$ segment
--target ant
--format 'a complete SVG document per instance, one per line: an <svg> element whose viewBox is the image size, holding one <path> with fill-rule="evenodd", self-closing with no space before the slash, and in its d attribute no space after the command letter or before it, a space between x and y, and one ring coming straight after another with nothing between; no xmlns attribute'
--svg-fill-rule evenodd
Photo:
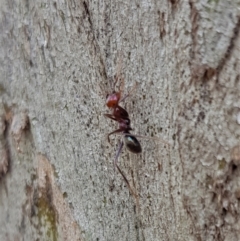
<svg viewBox="0 0 240 241"><path fill-rule="evenodd" d="M132 129L130 125L131 123L128 112L122 107L118 104L123 101L128 97L129 97L130 93L129 93L121 99L121 95L122 89L118 92L114 90L113 91L113 92L107 96L106 104L108 108L112 109L112 114L103 114L107 117L113 120L118 122L120 128L108 134L108 142L110 142L110 138L109 137L110 135L122 132L124 140L121 140L121 142L115 158L114 165L115 166L117 166L117 161L122 149L124 144L128 150L134 153L141 153L142 149L140 144L136 137L130 133ZM114 86L115 86L118 80L118 78L117 77ZM131 92L136 88L134 87L132 91Z"/></svg>
<svg viewBox="0 0 240 241"><path fill-rule="evenodd" d="M130 131L132 130L131 126L131 122L127 110L120 106L120 102L123 102L126 98L130 96L137 86L137 84L124 96L122 97L124 86L124 81L122 78L118 78L119 74L119 68L115 77L115 81L112 87L112 92L106 96L106 104L108 108L112 110L112 114L103 114L108 118L117 122L118 122L119 128L112 132L107 135L108 141L110 144L110 140L109 136L113 134L122 133L123 138L121 139L119 147L114 160L114 171L116 167L124 179L130 191L133 195L138 201L138 196L134 190L131 187L126 177L119 167L117 161L123 148L124 143L126 148L133 153L137 154L142 152L141 144L139 142L136 137L146 138L147 137L131 134ZM119 80L121 81L120 86L120 90L118 91L115 90L116 85ZM163 141L161 141L167 145L170 143ZM150 138L159 140L160 139L152 137Z"/></svg>
<svg viewBox="0 0 240 241"><path fill-rule="evenodd" d="M108 141L110 144L110 140L109 136L113 134L120 133L122 133L123 137L123 140L121 140L118 150L115 157L114 164L114 170L116 166L118 170L124 179L124 180L129 188L130 192L136 197L137 197L137 195L132 189L126 177L119 167L117 163L117 161L119 157L122 150L124 143L126 147L129 151L130 151L137 154L142 152L142 149L140 144L136 137L129 132L132 130L130 123L131 124L128 113L123 107L119 106L119 103L123 101L128 97L129 97L131 93L136 88L136 84L134 87L128 94L123 97L121 97L123 90L122 86L124 85L124 81L122 80L121 84L120 89L118 92L114 90L116 85L118 81L118 77L115 77L116 80L113 86L113 90L112 93L107 95L106 103L107 107L111 109L112 110L112 114L103 114L107 117L119 123L119 128L116 130L108 134L107 139L108 137Z"/></svg>

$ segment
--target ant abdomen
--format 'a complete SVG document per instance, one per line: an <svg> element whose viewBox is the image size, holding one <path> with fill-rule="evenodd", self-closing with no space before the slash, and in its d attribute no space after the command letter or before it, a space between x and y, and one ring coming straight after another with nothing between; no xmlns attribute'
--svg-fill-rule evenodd
<svg viewBox="0 0 240 241"><path fill-rule="evenodd" d="M141 153L142 149L140 144L136 137L134 135L128 134L124 134L124 141L127 149L132 152L135 153Z"/></svg>

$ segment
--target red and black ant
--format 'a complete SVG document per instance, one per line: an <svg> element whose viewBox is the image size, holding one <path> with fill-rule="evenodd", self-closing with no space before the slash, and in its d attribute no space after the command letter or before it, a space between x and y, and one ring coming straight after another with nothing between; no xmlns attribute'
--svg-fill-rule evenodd
<svg viewBox="0 0 240 241"><path fill-rule="evenodd" d="M107 107L111 109L113 113L109 114L103 114L107 117L119 123L119 128L116 130L108 134L108 142L110 142L110 140L109 136L113 134L120 133L122 133L123 138L121 139L119 147L114 160L114 169L116 166L118 170L123 177L130 190L135 197L139 196L132 190L132 189L127 179L124 174L119 167L117 163L117 161L119 157L122 150L124 143L126 147L126 148L133 153L137 154L142 152L142 149L140 144L136 137L141 137L145 138L144 136L134 135L129 132L132 130L128 112L122 107L118 104L124 101L135 89L137 85L135 85L131 91L129 93L122 97L124 82L122 78L121 81L120 90L118 91L114 90L119 78L118 79L119 70L118 73L115 79L115 80L112 93L107 95L106 103ZM165 144L169 145L167 142L163 141ZM154 139L156 138L152 137L150 137Z"/></svg>
<svg viewBox="0 0 240 241"><path fill-rule="evenodd" d="M121 142L115 158L114 165L115 167L117 163L117 160L125 143L126 148L130 151L134 153L141 153L142 149L140 144L136 137L130 133L132 129L130 125L130 121L128 112L122 107L118 104L129 96L129 93L121 99L121 90L118 92L114 90L112 93L107 96L106 104L111 110L112 108L112 114L105 114L105 116L113 120L118 122L120 128L108 134L108 141L110 142L109 136L113 134L122 132L124 138ZM117 77L114 86L115 86L118 80L118 78Z"/></svg>
<svg viewBox="0 0 240 241"><path fill-rule="evenodd" d="M142 149L140 144L136 137L130 133L132 129L130 125L131 123L128 112L123 108L124 107L119 106L119 103L125 100L135 88L137 86L135 86L132 91L131 91L126 95L123 97L121 96L122 92L122 88L118 92L114 90L113 89L112 93L107 95L106 103L107 107L111 109L112 110L112 114L103 114L107 117L119 123L119 128L116 130L108 134L108 140L110 143L110 139L109 136L113 134L120 133L122 133L123 137L123 138L120 143L118 150L115 157L114 164L114 169L116 166L118 170L123 177L133 195L136 196L135 192L132 189L127 179L117 164L118 157L119 157L122 150L124 143L127 148L130 151L137 154L137 153L141 153ZM115 87L118 80L117 76L115 81L114 86ZM121 85L122 83L123 85L123 79L122 81Z"/></svg>

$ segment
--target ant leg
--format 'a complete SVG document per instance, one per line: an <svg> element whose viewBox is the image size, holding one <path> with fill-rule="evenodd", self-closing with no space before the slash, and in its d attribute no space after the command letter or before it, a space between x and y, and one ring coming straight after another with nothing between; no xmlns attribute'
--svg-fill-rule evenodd
<svg viewBox="0 0 240 241"><path fill-rule="evenodd" d="M113 116L115 115L108 114L104 114L104 116L109 118L115 121L117 121L117 119Z"/></svg>
<svg viewBox="0 0 240 241"><path fill-rule="evenodd" d="M116 166L119 172L120 173L127 184L129 186L130 186L128 181L126 177L123 173L118 165L116 163Z"/></svg>
<svg viewBox="0 0 240 241"><path fill-rule="evenodd" d="M117 152L114 160L114 171L116 166L118 167L119 170L118 164L117 166L117 161L120 154L122 150L123 146L123 142L122 140L120 144ZM120 172L121 174L121 171Z"/></svg>
<svg viewBox="0 0 240 241"><path fill-rule="evenodd" d="M118 133L124 131L122 129L118 129L114 131L110 133L109 132L107 139L108 137L108 141L110 144L110 140L109 136L113 134Z"/></svg>
<svg viewBox="0 0 240 241"><path fill-rule="evenodd" d="M130 185L130 184L125 175L117 164L116 165L116 166L119 172L122 176L127 185L130 192L136 199L137 200L138 200L138 196L136 192L134 191ZM137 203L138 205L138 202Z"/></svg>
<svg viewBox="0 0 240 241"><path fill-rule="evenodd" d="M125 135L130 135L134 137L137 137L145 139L151 139L162 142L163 143L167 145L167 146L171 146L171 144L166 141L163 140L157 137L151 137L138 135L127 133L122 133L122 135L127 136Z"/></svg>

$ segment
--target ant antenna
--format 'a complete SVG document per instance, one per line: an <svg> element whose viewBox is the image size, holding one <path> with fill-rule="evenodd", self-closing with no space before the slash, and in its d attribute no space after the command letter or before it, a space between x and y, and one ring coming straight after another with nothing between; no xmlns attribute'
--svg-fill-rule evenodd
<svg viewBox="0 0 240 241"><path fill-rule="evenodd" d="M132 95L132 94L136 89L138 85L135 81L135 83L133 87L124 97L119 100L119 102L125 101L124 100L128 97Z"/></svg>

